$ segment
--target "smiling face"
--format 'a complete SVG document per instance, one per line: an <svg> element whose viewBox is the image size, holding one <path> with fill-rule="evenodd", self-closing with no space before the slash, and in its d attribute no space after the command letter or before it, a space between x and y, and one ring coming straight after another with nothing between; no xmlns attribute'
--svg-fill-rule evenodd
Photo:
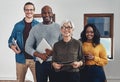
<svg viewBox="0 0 120 82"><path fill-rule="evenodd" d="M35 10L34 6L30 4L26 5L25 5L24 9L25 15L27 18L33 18L33 17Z"/></svg>
<svg viewBox="0 0 120 82"><path fill-rule="evenodd" d="M89 26L86 30L86 35L87 41L92 41L93 37L94 37L94 33L93 28Z"/></svg>
<svg viewBox="0 0 120 82"><path fill-rule="evenodd" d="M44 25L45 24L51 24L52 22L53 13L51 8L48 6L44 6L42 9L41 13L42 15Z"/></svg>
<svg viewBox="0 0 120 82"><path fill-rule="evenodd" d="M72 27L71 22L65 22L62 26L61 28L61 32L64 38L65 37L72 37L73 31L73 25Z"/></svg>

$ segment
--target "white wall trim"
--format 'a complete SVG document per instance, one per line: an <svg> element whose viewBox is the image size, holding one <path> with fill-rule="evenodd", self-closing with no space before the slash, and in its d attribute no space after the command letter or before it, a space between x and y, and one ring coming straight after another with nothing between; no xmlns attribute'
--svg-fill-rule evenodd
<svg viewBox="0 0 120 82"><path fill-rule="evenodd" d="M107 80L120 80L120 77L107 77Z"/></svg>
<svg viewBox="0 0 120 82"><path fill-rule="evenodd" d="M16 80L16 77L0 77L0 80Z"/></svg>
<svg viewBox="0 0 120 82"><path fill-rule="evenodd" d="M16 80L16 77L0 77L0 80ZM107 77L107 80L120 80L120 77Z"/></svg>

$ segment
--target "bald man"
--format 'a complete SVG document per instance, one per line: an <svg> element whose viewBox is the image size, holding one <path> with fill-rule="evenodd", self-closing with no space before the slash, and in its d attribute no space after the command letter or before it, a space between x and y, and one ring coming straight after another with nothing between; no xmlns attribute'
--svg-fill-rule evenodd
<svg viewBox="0 0 120 82"><path fill-rule="evenodd" d="M25 48L26 52L32 55L32 56L37 57L42 59L43 61L42 63L38 61L38 59L36 58L36 72L37 82L47 82L49 76L49 82L55 82L54 71L51 67L52 55L52 50L46 48L45 51L45 53L36 51L36 48L34 48L34 45L38 46L40 42L44 39L52 48L54 44L54 43L60 40L60 25L54 22L53 21L52 19L53 15L52 8L49 6L48 5L44 6L41 10L41 13L43 21L37 25L36 24L35 28L31 29L31 31L30 31L28 39L27 39Z"/></svg>

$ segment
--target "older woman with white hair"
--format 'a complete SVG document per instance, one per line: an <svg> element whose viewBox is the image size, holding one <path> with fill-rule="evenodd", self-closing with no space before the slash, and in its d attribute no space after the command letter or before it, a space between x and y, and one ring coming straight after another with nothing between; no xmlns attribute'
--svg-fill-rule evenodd
<svg viewBox="0 0 120 82"><path fill-rule="evenodd" d="M53 52L52 65L55 70L56 74L55 76L56 82L80 82L80 72L79 74L80 69L83 65L84 61L84 57L82 53L82 47L81 47L82 45L80 41L75 39L72 37L74 29L74 26L72 22L70 21L64 21L61 26L61 32L63 39L55 43L53 48Z"/></svg>

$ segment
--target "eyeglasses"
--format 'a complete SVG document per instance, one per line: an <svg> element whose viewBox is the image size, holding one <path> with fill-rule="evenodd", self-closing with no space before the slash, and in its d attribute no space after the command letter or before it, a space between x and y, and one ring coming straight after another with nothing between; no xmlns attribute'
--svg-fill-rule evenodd
<svg viewBox="0 0 120 82"><path fill-rule="evenodd" d="M23 9L26 11L34 11L36 9Z"/></svg>
<svg viewBox="0 0 120 82"><path fill-rule="evenodd" d="M73 28L69 26L67 27L63 26L62 29L65 29L63 30L68 29L69 30Z"/></svg>

